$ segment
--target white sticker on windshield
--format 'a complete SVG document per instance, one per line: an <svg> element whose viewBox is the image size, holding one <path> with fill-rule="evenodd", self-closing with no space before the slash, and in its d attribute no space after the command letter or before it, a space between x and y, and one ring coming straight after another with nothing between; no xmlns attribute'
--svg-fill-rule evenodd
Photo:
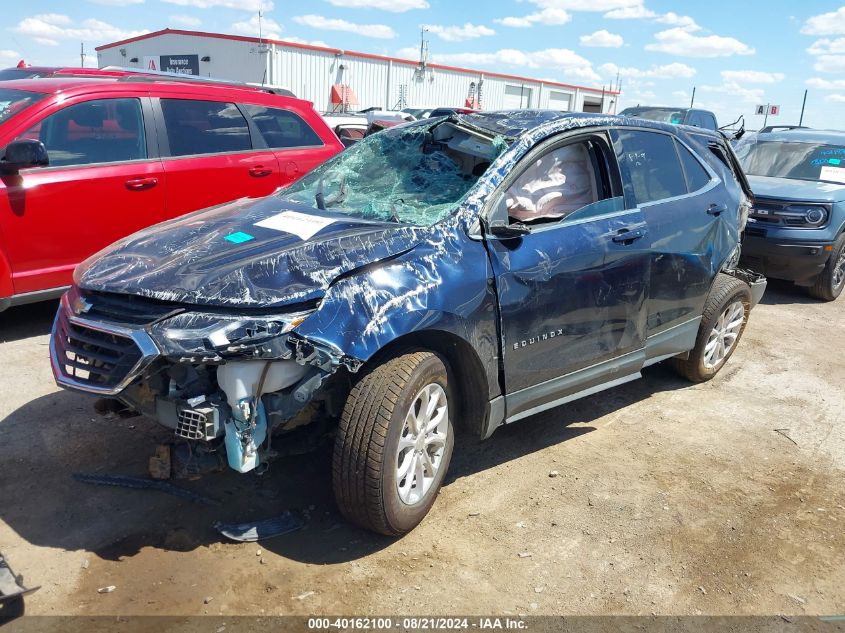
<svg viewBox="0 0 845 633"><path fill-rule="evenodd" d="M820 179L827 181L845 184L845 168L830 166L829 165L821 167Z"/></svg>
<svg viewBox="0 0 845 633"><path fill-rule="evenodd" d="M292 211L286 211L270 217L255 224L256 226L289 233L296 235L303 240L308 240L325 227L335 222L335 220L318 216L300 213ZM841 171L845 172L845 168Z"/></svg>

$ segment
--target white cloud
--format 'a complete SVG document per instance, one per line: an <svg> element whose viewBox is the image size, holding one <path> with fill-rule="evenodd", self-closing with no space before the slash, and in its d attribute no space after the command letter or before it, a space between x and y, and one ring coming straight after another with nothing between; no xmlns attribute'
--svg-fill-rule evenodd
<svg viewBox="0 0 845 633"><path fill-rule="evenodd" d="M551 25L562 25L571 21L571 15L563 9L551 7L540 10L541 11L518 17L508 17L496 19L493 21L505 26L517 28L527 28L534 24Z"/></svg>
<svg viewBox="0 0 845 633"><path fill-rule="evenodd" d="M839 103L845 103L845 95L837 94L832 94L825 97L825 101Z"/></svg>
<svg viewBox="0 0 845 633"><path fill-rule="evenodd" d="M696 23L694 19L689 16L683 15L679 15L673 12L669 12L656 18L656 22L678 27L690 32L701 31L701 27Z"/></svg>
<svg viewBox="0 0 845 633"><path fill-rule="evenodd" d="M201 25L201 20L193 16L182 14L174 14L169 16L170 22L178 26L194 28Z"/></svg>
<svg viewBox="0 0 845 633"><path fill-rule="evenodd" d="M680 27L676 27L655 34L656 43L646 45L646 50L665 53L682 57L698 57L702 58L723 57L735 55L751 55L755 53L754 49L734 38L715 35L705 36L697 36Z"/></svg>
<svg viewBox="0 0 845 633"><path fill-rule="evenodd" d="M91 3L106 6L116 6L120 7L139 4L143 4L145 0L87 0Z"/></svg>
<svg viewBox="0 0 845 633"><path fill-rule="evenodd" d="M604 17L610 19L618 19L622 20L633 19L647 19L657 17L656 13L648 9L643 4L615 9L605 13Z"/></svg>
<svg viewBox="0 0 845 633"><path fill-rule="evenodd" d="M246 3L245 0L160 0L164 2L180 6L194 7L202 9L219 8L226 8L245 11L257 11L259 2ZM272 0L260 0L261 8L265 11L270 11L274 9L274 4Z"/></svg>
<svg viewBox="0 0 845 633"><path fill-rule="evenodd" d="M68 16L57 14L39 14L22 20L12 29L18 33L31 37L40 44L55 45L62 40L93 41L99 42L120 40L140 35L148 31L142 30L125 30L102 21L92 18L87 19L78 24L74 23Z"/></svg>
<svg viewBox="0 0 845 633"><path fill-rule="evenodd" d="M845 79L839 79L831 80L819 78L811 78L806 81L806 85L811 88L814 88L822 90L845 90Z"/></svg>
<svg viewBox="0 0 845 633"><path fill-rule="evenodd" d="M598 69L605 75L611 77L618 75L624 78L647 79L687 79L692 77L697 73L696 69L682 63L677 62L658 66L653 66L649 69L644 70L631 67L621 67L611 63L604 64Z"/></svg>
<svg viewBox="0 0 845 633"><path fill-rule="evenodd" d="M765 93L764 89L760 88L747 88L735 82L726 82L721 85L704 85L699 88L702 92L728 95L732 101L737 101L752 104L765 103L764 97Z"/></svg>
<svg viewBox="0 0 845 633"><path fill-rule="evenodd" d="M542 8L555 8L580 12L603 12L631 7L635 7L642 6L644 0L528 0Z"/></svg>
<svg viewBox="0 0 845 633"><path fill-rule="evenodd" d="M813 67L817 72L832 73L839 73L845 71L845 57L838 55L822 55L817 57Z"/></svg>
<svg viewBox="0 0 845 633"><path fill-rule="evenodd" d="M338 7L358 9L369 8L396 13L400 13L416 9L426 9L430 7L429 3L425 0L326 0L332 5Z"/></svg>
<svg viewBox="0 0 845 633"><path fill-rule="evenodd" d="M16 62L21 59L21 55L17 52L13 50L5 49L0 49L0 63L3 63L4 65L13 61Z"/></svg>
<svg viewBox="0 0 845 633"><path fill-rule="evenodd" d="M287 36L283 38L283 41L287 42L303 44L328 48L331 48L327 43L321 40L307 40L294 36Z"/></svg>
<svg viewBox="0 0 845 633"><path fill-rule="evenodd" d="M379 24L360 24L349 22L345 20L328 18L319 15L309 14L310 15L296 16L291 19L297 23L317 29L351 32L368 37L380 39L391 39L397 37L396 33L390 26Z"/></svg>
<svg viewBox="0 0 845 633"><path fill-rule="evenodd" d="M809 35L826 35L845 34L845 6L844 6L835 11L814 16L808 18L801 29L801 33Z"/></svg>
<svg viewBox="0 0 845 633"><path fill-rule="evenodd" d="M624 45L624 41L621 35L611 33L603 29L588 35L584 35L580 37L580 42L582 46L589 47L618 48Z"/></svg>
<svg viewBox="0 0 845 633"><path fill-rule="evenodd" d="M259 23L258 16L254 15L247 20L235 22L231 27L234 33L255 37L259 37ZM284 27L271 18L266 17L262 17L260 24L260 31L262 37L270 39L279 39Z"/></svg>
<svg viewBox="0 0 845 633"><path fill-rule="evenodd" d="M577 79L583 81L597 82L601 79L588 60L567 49L550 48L536 51L522 51L514 49L502 49L489 53L462 53L434 55L432 61L440 63L464 66L490 66L497 68L502 66L532 68L556 69L564 74L564 79Z"/></svg>
<svg viewBox="0 0 845 633"><path fill-rule="evenodd" d="M466 23L462 26L426 25L428 31L446 41L457 42L464 41L481 37L495 35L495 31L488 27L481 25L474 25L470 23Z"/></svg>
<svg viewBox="0 0 845 633"><path fill-rule="evenodd" d="M743 71L726 70L721 72L721 76L725 82L731 82L743 84L770 84L782 81L786 76L782 73L773 73L758 71L747 70Z"/></svg>
<svg viewBox="0 0 845 633"><path fill-rule="evenodd" d="M824 38L816 41L806 50L809 54L818 56L823 55L841 54L845 53L845 38L838 38L833 40Z"/></svg>

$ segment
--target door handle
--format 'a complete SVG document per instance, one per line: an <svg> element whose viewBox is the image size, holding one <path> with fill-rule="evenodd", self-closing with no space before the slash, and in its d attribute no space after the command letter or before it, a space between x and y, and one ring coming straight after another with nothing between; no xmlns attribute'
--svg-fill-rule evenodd
<svg viewBox="0 0 845 633"><path fill-rule="evenodd" d="M612 237L612 241L616 243L620 243L624 245L629 245L645 236L647 232L645 229L621 229L617 234Z"/></svg>
<svg viewBox="0 0 845 633"><path fill-rule="evenodd" d="M158 179L154 177L140 177L127 180L125 183L127 189L135 191L141 191L149 189L157 185Z"/></svg>
<svg viewBox="0 0 845 633"><path fill-rule="evenodd" d="M268 176L272 174L272 170L263 166L264 165L260 165L249 168L249 174L254 177L264 177Z"/></svg>
<svg viewBox="0 0 845 633"><path fill-rule="evenodd" d="M707 212L709 215L717 217L728 210L727 204L720 204L714 203L707 208Z"/></svg>

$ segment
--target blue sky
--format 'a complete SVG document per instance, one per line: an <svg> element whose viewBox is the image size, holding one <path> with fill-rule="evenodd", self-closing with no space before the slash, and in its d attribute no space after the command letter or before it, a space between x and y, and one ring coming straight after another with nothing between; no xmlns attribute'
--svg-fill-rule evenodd
<svg viewBox="0 0 845 633"><path fill-rule="evenodd" d="M34 64L78 65L80 41L89 53L87 65L97 65L93 47L143 32L167 27L257 35L257 9L263 1L265 36L417 59L420 25L427 25L431 61L597 86L608 85L620 74L623 92L619 106L642 104L688 105L693 87L697 87L695 105L715 110L723 124L744 113L751 127L762 125L762 118L753 115L756 104L780 104L782 113L770 123L797 123L805 87L810 90L805 123L814 127L845 128L845 3L820 0L801 3L773 0L765 3L716 0L705 2L670 2L658 0L316 0L299 3L282 0L74 0L36 0L6 3L0 21L0 65L14 65L21 57Z"/></svg>

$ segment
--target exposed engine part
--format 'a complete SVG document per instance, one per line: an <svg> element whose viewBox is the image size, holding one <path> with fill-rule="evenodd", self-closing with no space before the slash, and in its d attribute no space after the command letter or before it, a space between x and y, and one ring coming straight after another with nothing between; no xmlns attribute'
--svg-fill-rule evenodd
<svg viewBox="0 0 845 633"><path fill-rule="evenodd" d="M224 422L227 457L230 467L239 472L247 472L255 469L261 462L259 450L267 436L268 428L265 410L261 397L265 393L279 391L293 385L308 372L308 368L289 360L277 361L249 361L231 362L219 367L217 371L217 383L226 396L233 415Z"/></svg>
<svg viewBox="0 0 845 633"><path fill-rule="evenodd" d="M213 448L209 445L186 442L180 442L171 447L171 474L174 479L196 479L206 474L224 471L227 465L225 457L217 444L217 448Z"/></svg>
<svg viewBox="0 0 845 633"><path fill-rule="evenodd" d="M210 441L222 434L223 428L220 422L219 410L212 406L202 406L194 408L183 408L178 410L178 420L175 432L176 436L188 440L195 440Z"/></svg>

